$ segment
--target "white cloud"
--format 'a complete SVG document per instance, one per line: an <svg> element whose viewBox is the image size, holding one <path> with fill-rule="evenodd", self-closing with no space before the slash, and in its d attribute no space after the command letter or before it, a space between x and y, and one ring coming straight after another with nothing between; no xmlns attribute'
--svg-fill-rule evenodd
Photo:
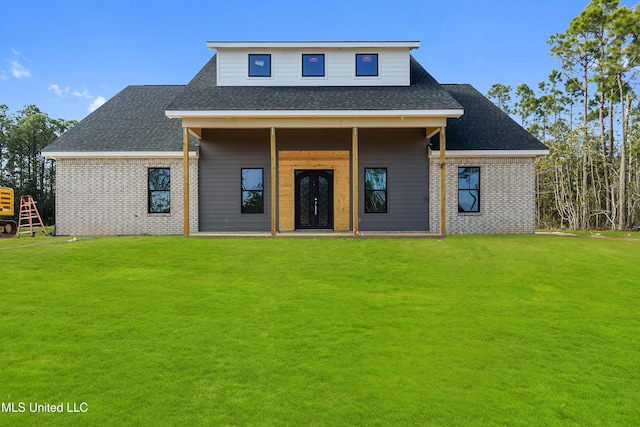
<svg viewBox="0 0 640 427"><path fill-rule="evenodd" d="M59 85L55 84L50 84L48 88L50 90L51 90L57 95L61 97L68 93L70 89L68 87L62 88Z"/></svg>
<svg viewBox="0 0 640 427"><path fill-rule="evenodd" d="M12 58L8 61L10 66L10 72L13 77L18 79L23 78L27 78L31 76L31 72L21 63L25 60L24 59L20 52L12 48ZM2 75L6 75L4 72L4 70Z"/></svg>
<svg viewBox="0 0 640 427"><path fill-rule="evenodd" d="M90 93L87 89L81 91L77 90L72 90L68 87L64 87L64 88L57 84L51 84L49 85L48 89L54 92L58 96L62 98L67 97L69 94L77 98L85 99L91 101L88 106L88 111L92 112L104 104L107 100L102 96L95 96Z"/></svg>
<svg viewBox="0 0 640 427"><path fill-rule="evenodd" d="M96 98L94 96L90 95L88 91L85 88L85 90L81 92L79 91L73 91L73 95L80 98L92 99Z"/></svg>
<svg viewBox="0 0 640 427"><path fill-rule="evenodd" d="M0 69L0 81L8 80L12 77L18 79L31 77L31 72L22 64L25 60L28 62L20 53L20 52L12 48L11 49L12 57L4 62L9 65L8 71L7 69Z"/></svg>
<svg viewBox="0 0 640 427"><path fill-rule="evenodd" d="M22 78L26 77L30 77L31 75L30 71L27 69L21 64L16 60L11 60L13 61L10 61L11 68L11 72L14 77L19 79Z"/></svg>
<svg viewBox="0 0 640 427"><path fill-rule="evenodd" d="M106 102L106 99L104 97L100 96L98 96L90 103L89 108L89 112L93 112L94 111L101 106Z"/></svg>

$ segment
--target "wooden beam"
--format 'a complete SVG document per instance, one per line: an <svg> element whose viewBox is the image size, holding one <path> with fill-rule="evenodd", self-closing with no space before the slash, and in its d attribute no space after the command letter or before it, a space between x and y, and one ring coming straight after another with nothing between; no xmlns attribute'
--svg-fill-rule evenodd
<svg viewBox="0 0 640 427"><path fill-rule="evenodd" d="M440 127L437 127L433 128L429 127L427 128L426 129L426 139L429 140L439 132L440 132Z"/></svg>
<svg viewBox="0 0 640 427"><path fill-rule="evenodd" d="M359 203L358 188L358 144L359 140L358 133L358 128L354 126L352 133L352 146L351 150L352 160L352 198L353 196L352 207L353 229L354 234L359 234L359 218L358 207Z"/></svg>
<svg viewBox="0 0 640 427"><path fill-rule="evenodd" d="M184 235L185 237L189 236L189 129L185 127L183 130L183 185L184 209L183 207L184 215Z"/></svg>
<svg viewBox="0 0 640 427"><path fill-rule="evenodd" d="M271 210L271 235L276 236L277 203L277 164L276 135L275 129L273 126L270 130L270 141L271 163Z"/></svg>
<svg viewBox="0 0 640 427"><path fill-rule="evenodd" d="M189 128L189 133L196 138L200 140L202 139L202 129L200 128Z"/></svg>
<svg viewBox="0 0 640 427"><path fill-rule="evenodd" d="M446 233L446 162L446 128L444 125L440 130L440 136L439 140L440 144L440 211L440 234L444 236Z"/></svg>

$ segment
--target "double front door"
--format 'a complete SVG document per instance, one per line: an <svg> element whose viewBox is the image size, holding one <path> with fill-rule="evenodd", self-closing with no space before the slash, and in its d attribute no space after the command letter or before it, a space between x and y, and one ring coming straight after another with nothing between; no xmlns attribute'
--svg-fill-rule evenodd
<svg viewBox="0 0 640 427"><path fill-rule="evenodd" d="M333 170L295 170L295 225L296 229L333 229Z"/></svg>

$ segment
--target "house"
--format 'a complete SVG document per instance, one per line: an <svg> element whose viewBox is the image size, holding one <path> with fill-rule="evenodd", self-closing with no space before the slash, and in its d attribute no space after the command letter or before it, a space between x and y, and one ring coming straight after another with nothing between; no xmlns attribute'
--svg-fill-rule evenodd
<svg viewBox="0 0 640 427"><path fill-rule="evenodd" d="M547 148L468 84L439 84L410 54L420 43L412 41L376 42L208 42L207 47L217 52L186 86L129 86L48 146L42 154L56 160L56 232L63 235L134 234L172 234L260 232L274 234L314 230L338 232L495 233L533 233L535 224L535 159L548 153Z"/></svg>

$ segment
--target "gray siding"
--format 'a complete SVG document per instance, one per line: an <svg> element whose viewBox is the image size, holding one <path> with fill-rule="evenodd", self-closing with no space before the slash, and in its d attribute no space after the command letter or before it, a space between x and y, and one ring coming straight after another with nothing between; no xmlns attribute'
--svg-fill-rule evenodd
<svg viewBox="0 0 640 427"><path fill-rule="evenodd" d="M258 130L205 130L200 146L199 186L200 204L199 219L200 231L270 231L271 198L270 187L270 141L268 128ZM264 168L264 214L241 214L241 168Z"/></svg>
<svg viewBox="0 0 640 427"><path fill-rule="evenodd" d="M428 231L429 224L428 215L429 186L428 184L429 168L428 156L424 129L395 129L391 130L377 129L361 129L359 136L359 230L364 231ZM387 213L364 213L364 168L387 167Z"/></svg>
<svg viewBox="0 0 640 427"><path fill-rule="evenodd" d="M270 231L270 160L269 129L255 130L206 130L201 141L199 174L200 214L199 219L200 231ZM359 135L359 229L363 231L428 231L429 196L428 183L429 170L424 129L393 130L379 129L361 129ZM286 130L276 130L277 150L351 150L351 129L324 129ZM265 214L240 214L240 172L241 168L264 168L264 194ZM387 182L388 212L383 214L368 214L364 212L364 170L368 167L386 167L388 171Z"/></svg>

